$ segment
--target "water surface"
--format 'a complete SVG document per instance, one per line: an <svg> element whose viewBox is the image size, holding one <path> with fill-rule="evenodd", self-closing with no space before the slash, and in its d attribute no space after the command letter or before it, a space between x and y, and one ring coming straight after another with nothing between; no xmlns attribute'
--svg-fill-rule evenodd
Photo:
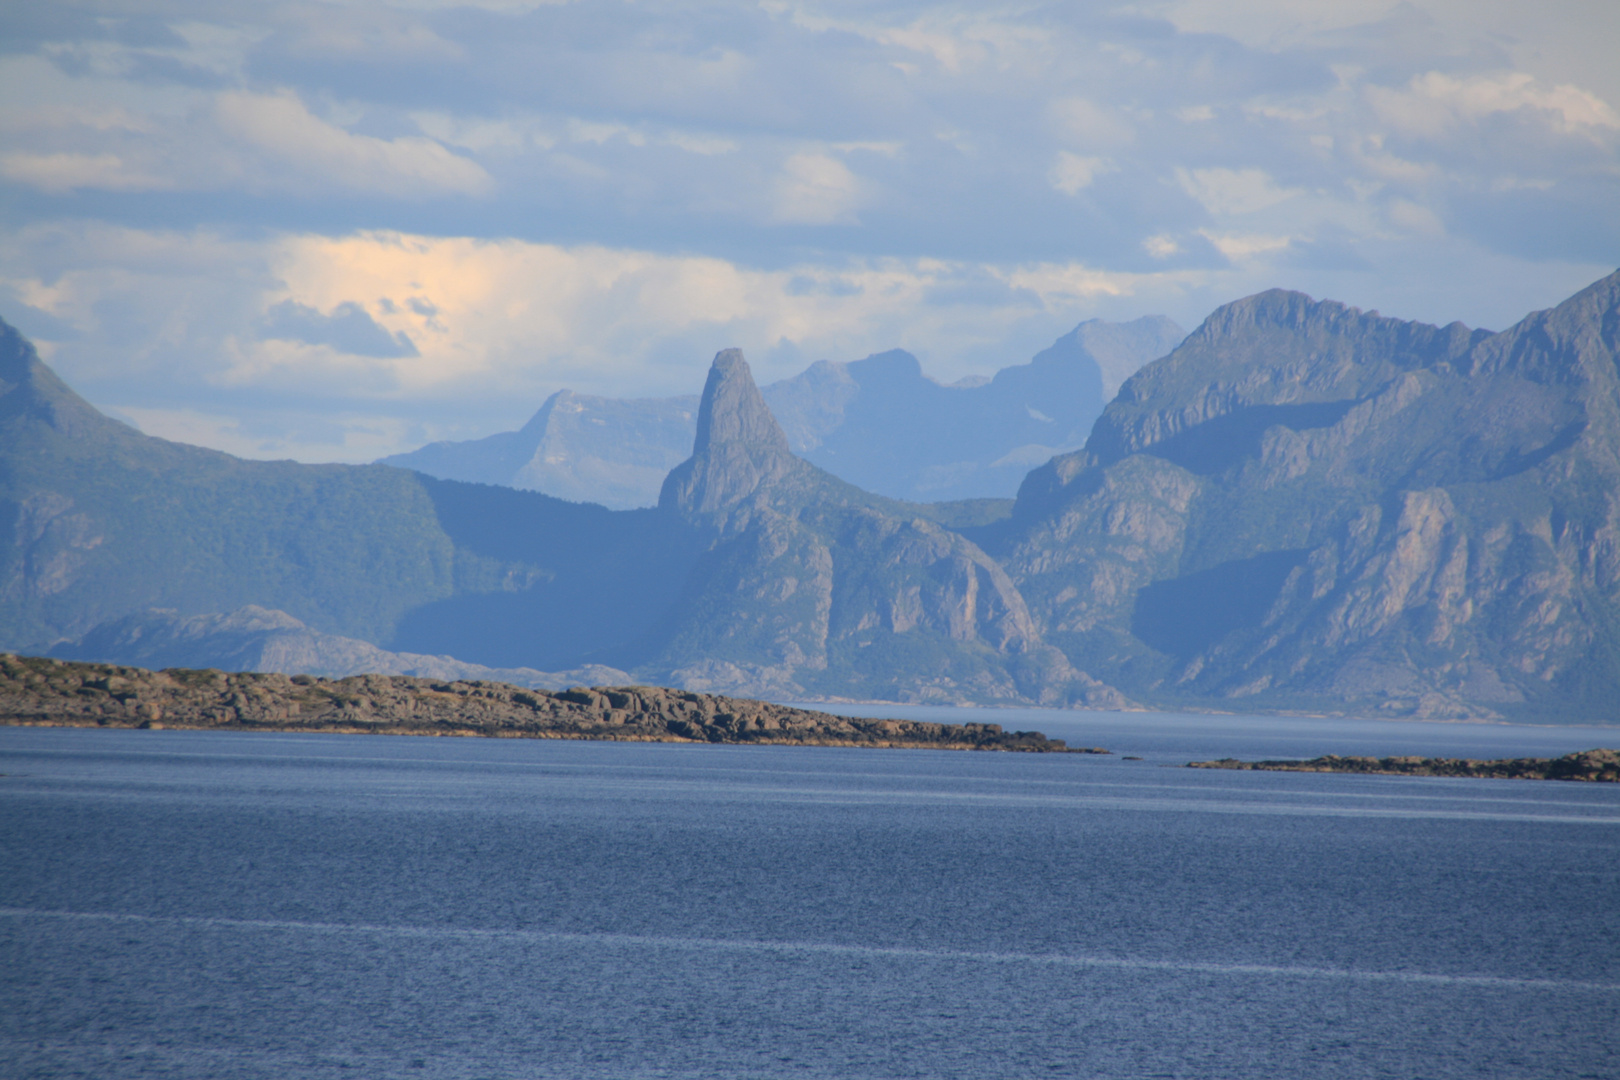
<svg viewBox="0 0 1620 1080"><path fill-rule="evenodd" d="M356 736L0 729L0 1050L0 1075L23 1077L1599 1077L1620 1075L1620 798L1617 786L1515 781L1210 772L1165 767L1198 756L1298 756L1330 751L1545 754L1604 743L1589 731L1419 724L1410 750L1399 727L1322 729L1278 729L1243 718L1184 718L1077 715L1095 736L1044 730L1146 758Z"/></svg>

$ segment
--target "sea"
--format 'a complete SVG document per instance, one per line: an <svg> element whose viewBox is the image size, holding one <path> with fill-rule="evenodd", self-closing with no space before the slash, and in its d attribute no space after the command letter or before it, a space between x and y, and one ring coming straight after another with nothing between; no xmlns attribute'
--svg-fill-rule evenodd
<svg viewBox="0 0 1620 1080"><path fill-rule="evenodd" d="M1620 729L1129 713L839 706L845 713L1001 723L1113 752L1073 755L258 733L0 728L0 1076L8 1078L770 1078L1587 1078L1620 1078L1620 785L1190 770L1188 760L1352 755L1547 756L1620 743Z"/></svg>

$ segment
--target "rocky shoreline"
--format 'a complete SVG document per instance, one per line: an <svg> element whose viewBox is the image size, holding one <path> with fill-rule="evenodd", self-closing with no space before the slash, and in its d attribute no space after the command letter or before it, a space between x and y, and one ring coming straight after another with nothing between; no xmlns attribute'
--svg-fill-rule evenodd
<svg viewBox="0 0 1620 1080"><path fill-rule="evenodd" d="M1531 758L1484 760L1405 756L1380 758L1328 755L1308 760L1277 760L1245 762L1231 758L1189 763L1188 768L1271 771L1351 773L1420 776L1557 780L1599 782L1620 782L1620 751L1609 749L1593 749L1550 759Z"/></svg>
<svg viewBox="0 0 1620 1080"><path fill-rule="evenodd" d="M551 692L480 680L438 680L405 676L360 675L341 679L184 669L149 670L127 666L66 661L0 654L0 725L204 730L237 730L465 736L1074 753L1108 753L1100 749L1070 748L1037 732L1006 732L997 724L951 724L844 717L753 700L643 686L580 688Z"/></svg>

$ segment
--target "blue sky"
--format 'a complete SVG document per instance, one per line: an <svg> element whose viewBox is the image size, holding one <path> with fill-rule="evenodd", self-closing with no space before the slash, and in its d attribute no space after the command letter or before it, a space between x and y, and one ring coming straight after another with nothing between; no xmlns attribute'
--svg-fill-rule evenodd
<svg viewBox="0 0 1620 1080"><path fill-rule="evenodd" d="M348 461L517 426L556 388L625 396L695 393L717 348L742 346L763 380L899 345L944 381L1022 361L1084 318L1166 313L1190 328L1219 303L1278 285L1409 318L1501 328L1620 265L1620 9L1612 0L1512 3L1277 2L1091 4L442 2L52 2L0 11L0 309L89 400L153 433L253 456Z"/></svg>

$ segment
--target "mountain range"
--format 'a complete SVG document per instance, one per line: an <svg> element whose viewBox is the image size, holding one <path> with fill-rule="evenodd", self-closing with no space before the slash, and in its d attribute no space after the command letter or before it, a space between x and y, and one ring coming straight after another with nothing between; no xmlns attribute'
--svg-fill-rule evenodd
<svg viewBox="0 0 1620 1080"><path fill-rule="evenodd" d="M905 501L865 489L805 459L735 350L717 355L694 417L692 453L665 475L656 507L615 511L500 486L445 480L398 468L251 462L146 437L101 415L66 389L12 330L0 336L0 506L11 531L0 568L0 646L107 660L181 621L256 606L393 653L545 674L596 664L685 689L784 697L1339 712L1392 716L1611 719L1620 670L1620 272L1500 333L1403 321L1278 289L1223 306L1172 350L1127 378L1079 448L1033 468L1012 500ZM206 652L206 629L180 636Z"/></svg>
<svg viewBox="0 0 1620 1080"><path fill-rule="evenodd" d="M1013 496L1026 471L1060 452L1079 448L1103 407L1125 377L1171 350L1185 335L1170 319L1151 315L1122 324L1088 319L1026 363L947 386L926 377L917 358L899 349L847 363L820 361L797 376L761 387L764 400L783 427L793 452L839 477L875 493L917 502ZM380 461L446 479L504 485L622 509L655 505L665 475L691 453L700 401L697 397L614 399L562 390L551 396L521 429L464 442L439 442Z"/></svg>

